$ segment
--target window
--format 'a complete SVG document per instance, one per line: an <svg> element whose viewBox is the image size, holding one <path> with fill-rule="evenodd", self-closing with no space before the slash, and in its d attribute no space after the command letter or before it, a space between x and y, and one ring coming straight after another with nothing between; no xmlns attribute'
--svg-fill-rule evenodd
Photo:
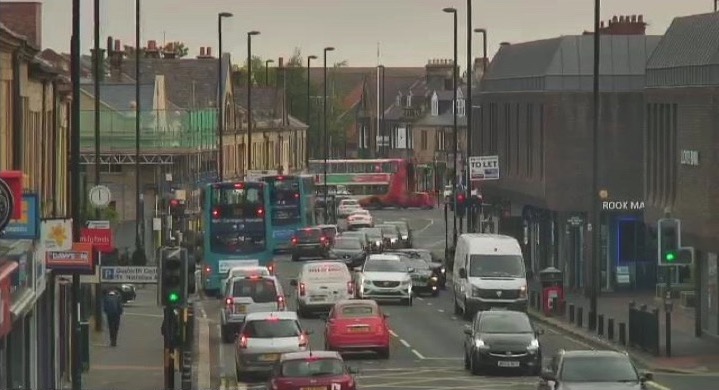
<svg viewBox="0 0 719 390"><path fill-rule="evenodd" d="M406 106L407 108L411 108L412 106L412 93L410 90L406 100Z"/></svg>
<svg viewBox="0 0 719 390"><path fill-rule="evenodd" d="M234 282L233 286L232 295L234 297L247 297L252 299L254 303L265 303L274 302L277 298L277 291L273 280L263 278L257 279L248 278L244 279L240 279Z"/></svg>
<svg viewBox="0 0 719 390"><path fill-rule="evenodd" d="M396 97L396 101L395 104L399 107L403 106L402 105L402 95L401 91L399 91Z"/></svg>
<svg viewBox="0 0 719 390"><path fill-rule="evenodd" d="M302 333L299 323L295 320L281 320L274 318L274 319L251 321L245 325L242 335L248 338L282 338L297 337L301 335Z"/></svg>
<svg viewBox="0 0 719 390"><path fill-rule="evenodd" d="M422 130L420 134L420 144L421 150L427 150L428 148L428 137L427 132L426 130Z"/></svg>
<svg viewBox="0 0 719 390"><path fill-rule="evenodd" d="M458 111L457 114L459 117L463 117L465 116L466 108L465 106L466 102L464 99L458 99L457 102Z"/></svg>
<svg viewBox="0 0 719 390"><path fill-rule="evenodd" d="M432 95L431 102L431 115L434 116L438 116L439 114L439 104L438 97L435 90Z"/></svg>

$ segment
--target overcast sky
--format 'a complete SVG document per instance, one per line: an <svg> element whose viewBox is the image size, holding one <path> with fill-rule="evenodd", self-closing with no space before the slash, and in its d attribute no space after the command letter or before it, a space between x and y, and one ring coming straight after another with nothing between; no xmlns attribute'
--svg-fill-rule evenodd
<svg viewBox="0 0 719 390"><path fill-rule="evenodd" d="M148 39L185 42L193 56L198 54L200 46L211 46L217 51L217 12L230 11L236 16L224 22L224 50L231 52L235 61L246 57L246 31L259 30L263 34L253 39L253 53L264 58L288 57L297 46L304 54L321 54L323 46L337 47L329 62L347 60L350 66L373 66L377 64L377 43L381 48L381 62L388 66L422 66L430 58L452 58L452 16L442 12L442 7L456 7L459 11L459 41L460 63L465 63L466 43L466 0L148 0L143 0L142 5L141 39L144 46ZM577 34L593 28L593 0L473 0L473 27L486 27L489 31L489 54L494 53L500 42L506 41L515 43L563 35ZM650 34L662 35L674 17L713 11L713 0L602 0L602 21L617 15L643 14ZM69 48L71 25L71 0L40 0L43 5L43 46L67 52ZM107 36L111 35L125 44L134 44L134 0L102 0L101 34L103 47ZM82 48L86 52L92 45L92 0L82 0ZM475 35L474 53L481 52L481 38Z"/></svg>

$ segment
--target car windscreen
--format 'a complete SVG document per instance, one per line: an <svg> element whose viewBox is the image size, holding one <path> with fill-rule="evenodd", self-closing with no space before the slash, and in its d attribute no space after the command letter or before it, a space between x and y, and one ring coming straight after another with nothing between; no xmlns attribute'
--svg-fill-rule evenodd
<svg viewBox="0 0 719 390"><path fill-rule="evenodd" d="M365 234L361 232L355 231L347 231L349 232L344 232L341 237L351 238L355 238L362 241L365 240Z"/></svg>
<svg viewBox="0 0 719 390"><path fill-rule="evenodd" d="M322 227L321 230L322 235L329 237L334 237L337 233L337 229L334 227Z"/></svg>
<svg viewBox="0 0 719 390"><path fill-rule="evenodd" d="M236 280L233 284L232 297L249 297L256 303L269 303L277 300L277 291L275 283L272 279L258 278L248 278Z"/></svg>
<svg viewBox="0 0 719 390"><path fill-rule="evenodd" d="M312 358L306 359L289 360L282 363L281 368L281 377L298 378L332 376L336 376L345 374L345 366L341 360L334 358ZM323 385L316 388L325 388Z"/></svg>
<svg viewBox="0 0 719 390"><path fill-rule="evenodd" d="M399 224L392 224L392 225L397 227L398 230L401 234L406 235L408 234L408 229L406 225L405 224L401 224L397 223Z"/></svg>
<svg viewBox="0 0 719 390"><path fill-rule="evenodd" d="M475 255L470 256L468 276L473 277L513 277L522 278L526 277L524 263L523 259L521 255Z"/></svg>
<svg viewBox="0 0 719 390"><path fill-rule="evenodd" d="M365 262L363 272L407 272L407 266L403 262L395 260L371 260Z"/></svg>
<svg viewBox="0 0 719 390"><path fill-rule="evenodd" d="M566 382L606 382L637 381L639 380L637 372L628 357L622 356L573 356L563 359L559 380Z"/></svg>
<svg viewBox="0 0 719 390"><path fill-rule="evenodd" d="M403 260L407 266L412 268L416 271L425 271L430 270L429 264L423 260L419 259L414 259L405 257Z"/></svg>
<svg viewBox="0 0 719 390"><path fill-rule="evenodd" d="M481 317L481 318L478 324L478 330L482 333L533 333L534 331L530 321L526 316L519 315L489 314Z"/></svg>
<svg viewBox="0 0 719 390"><path fill-rule="evenodd" d="M264 267L258 267L257 268L231 269L228 273L227 278L238 277L247 277L256 275L259 276L270 276L269 270Z"/></svg>
<svg viewBox="0 0 719 390"><path fill-rule="evenodd" d="M300 239L305 240L319 240L322 235L321 231L318 229L301 229L296 232L296 234Z"/></svg>
<svg viewBox="0 0 719 390"><path fill-rule="evenodd" d="M374 305L360 304L351 304L341 307L340 310L339 317L346 318L369 317L377 315L377 309Z"/></svg>
<svg viewBox="0 0 719 390"><path fill-rule="evenodd" d="M384 235L391 235L395 236L398 234L398 230L396 226L390 225L383 225L379 227Z"/></svg>
<svg viewBox="0 0 719 390"><path fill-rule="evenodd" d="M247 322L243 330L242 335L248 338L273 338L296 337L301 336L302 331L297 320L269 318L271 319L255 320Z"/></svg>
<svg viewBox="0 0 719 390"><path fill-rule="evenodd" d="M374 239L381 239L382 237L382 230L377 228L372 228L368 229L364 229L361 231L365 232L368 237Z"/></svg>
<svg viewBox="0 0 719 390"><path fill-rule="evenodd" d="M334 248L338 249L347 250L361 250L362 248L361 241L360 243L359 238L352 238L346 237L348 238L338 238L334 244Z"/></svg>

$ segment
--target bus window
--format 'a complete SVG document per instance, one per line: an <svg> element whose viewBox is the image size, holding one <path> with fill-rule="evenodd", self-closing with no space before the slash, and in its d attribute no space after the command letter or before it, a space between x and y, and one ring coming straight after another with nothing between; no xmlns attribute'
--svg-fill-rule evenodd
<svg viewBox="0 0 719 390"><path fill-rule="evenodd" d="M285 180L268 180L270 200L271 204L271 217L273 226L283 226L300 223L301 218L301 204L299 183L299 179L289 179Z"/></svg>
<svg viewBox="0 0 719 390"><path fill-rule="evenodd" d="M211 188L211 206L210 225L204 228L209 229L210 241L210 252L222 254L245 254L263 252L266 248L265 213L264 196L261 188L238 184Z"/></svg>

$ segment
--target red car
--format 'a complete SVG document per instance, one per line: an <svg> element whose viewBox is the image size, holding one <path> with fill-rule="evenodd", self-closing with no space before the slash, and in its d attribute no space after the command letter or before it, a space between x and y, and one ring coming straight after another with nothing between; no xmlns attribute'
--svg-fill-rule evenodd
<svg viewBox="0 0 719 390"><path fill-rule="evenodd" d="M356 390L356 384L353 376L356 372L346 366L339 352L323 351L303 351L283 354L272 372L267 388L271 390Z"/></svg>
<svg viewBox="0 0 719 390"><path fill-rule="evenodd" d="M387 320L388 316L382 312L378 304L372 300L344 300L336 303L326 319L325 346L326 350L343 352L348 351L374 351L383 359L388 359L390 354L390 340L389 325Z"/></svg>

